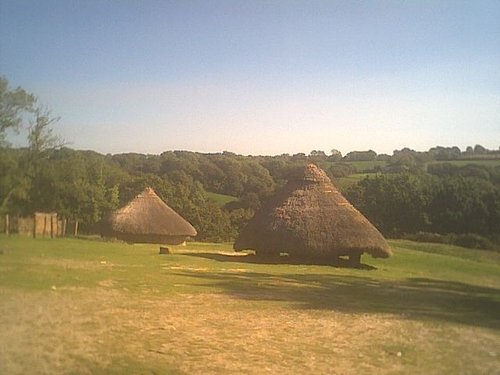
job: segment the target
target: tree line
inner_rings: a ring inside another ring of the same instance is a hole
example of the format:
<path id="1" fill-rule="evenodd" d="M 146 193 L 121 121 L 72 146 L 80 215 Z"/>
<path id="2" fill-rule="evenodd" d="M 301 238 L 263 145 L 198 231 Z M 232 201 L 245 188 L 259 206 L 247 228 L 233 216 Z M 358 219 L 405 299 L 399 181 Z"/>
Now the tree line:
<path id="1" fill-rule="evenodd" d="M 373 177 L 365 178 L 355 185 L 349 187 L 346 193 L 347 198 L 361 211 L 386 235 L 395 237 L 422 232 L 441 234 L 478 234 L 498 242 L 500 231 L 500 167 L 493 168 L 477 165 L 455 166 L 448 163 L 428 165 L 427 171 L 418 171 L 389 174 L 378 174 Z"/>
<path id="2" fill-rule="evenodd" d="M 227 152 L 209 154 L 185 151 L 167 151 L 158 155 L 131 153 L 108 155 L 68 148 L 52 131 L 58 119 L 37 104 L 37 98 L 20 88 L 10 90 L 6 79 L 0 78 L 0 214 L 27 215 L 37 211 L 55 212 L 67 218 L 79 220 L 84 231 L 92 233 L 103 216 L 124 204 L 149 185 L 153 187 L 159 196 L 197 228 L 200 240 L 213 241 L 228 241 L 234 239 L 240 230 L 267 199 L 283 186 L 296 169 L 312 162 L 325 169 L 335 182 L 356 173 L 369 172 L 366 178 L 342 188 L 347 198 L 387 236 L 399 236 L 421 232 L 434 232 L 440 234 L 458 234 L 473 233 L 495 240 L 500 232 L 500 162 L 491 166 L 479 164 L 476 160 L 500 158 L 499 152 L 477 145 L 462 152 L 458 147 L 436 147 L 422 153 L 407 148 L 394 151 L 393 155 L 378 155 L 373 151 L 356 151 L 343 155 L 335 149 L 328 155 L 322 151 L 315 150 L 308 154 L 265 156 L 245 156 Z M 7 131 L 18 130 L 24 123 L 27 130 L 27 147 L 13 148 L 6 142 Z M 223 206 L 213 200 L 208 192 L 234 196 L 235 200 Z M 463 165 L 451 164 L 454 160 L 470 160 Z"/>

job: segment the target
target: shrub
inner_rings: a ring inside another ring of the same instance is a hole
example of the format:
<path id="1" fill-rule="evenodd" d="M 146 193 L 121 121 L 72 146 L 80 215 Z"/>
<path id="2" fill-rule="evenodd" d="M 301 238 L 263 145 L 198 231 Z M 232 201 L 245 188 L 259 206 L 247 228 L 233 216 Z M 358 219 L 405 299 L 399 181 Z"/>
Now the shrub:
<path id="1" fill-rule="evenodd" d="M 424 232 L 420 232 L 412 234 L 407 234 L 401 237 L 404 239 L 418 242 L 437 243 L 453 245 L 475 249 L 498 250 L 500 249 L 498 243 L 480 235 L 471 233 L 458 235 L 452 233 L 443 235 L 443 234 Z"/>
<path id="2" fill-rule="evenodd" d="M 460 246 L 469 248 L 484 249 L 492 249 L 496 246 L 488 239 L 479 235 L 470 233 L 468 234 L 463 234 L 457 235 L 454 241 L 454 244 Z"/>
<path id="3" fill-rule="evenodd" d="M 335 163 L 330 167 L 328 171 L 330 175 L 330 176 L 339 178 L 340 177 L 346 177 L 350 175 L 355 174 L 357 171 L 355 166 L 351 164 L 347 163 Z"/>
<path id="4" fill-rule="evenodd" d="M 403 235 L 403 238 L 406 239 L 418 242 L 439 243 L 449 243 L 450 239 L 446 236 L 437 233 L 421 232 L 417 232 L 419 233 Z"/>

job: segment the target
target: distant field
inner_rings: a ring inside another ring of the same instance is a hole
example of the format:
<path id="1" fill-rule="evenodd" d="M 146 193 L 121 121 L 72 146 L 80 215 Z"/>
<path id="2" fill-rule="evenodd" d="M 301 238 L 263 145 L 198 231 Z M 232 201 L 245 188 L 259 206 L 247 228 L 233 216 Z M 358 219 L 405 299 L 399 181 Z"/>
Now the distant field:
<path id="1" fill-rule="evenodd" d="M 386 161 L 362 161 L 360 162 L 348 162 L 356 167 L 358 173 L 347 176 L 348 177 L 336 178 L 334 181 L 335 185 L 342 190 L 344 190 L 351 186 L 355 184 L 366 177 L 373 176 L 377 173 L 361 173 L 364 171 L 372 170 L 377 166 L 382 168 L 386 165 Z M 485 160 L 475 159 L 470 160 L 464 160 L 442 161 L 434 161 L 427 164 L 428 165 L 430 164 L 447 163 L 458 166 L 463 166 L 473 164 L 495 167 L 500 167 L 500 159 L 489 159 Z"/>
<path id="2" fill-rule="evenodd" d="M 493 167 L 500 166 L 500 158 L 498 159 L 476 159 L 464 160 L 442 161 L 434 161 L 427 164 L 449 163 L 453 165 L 460 166 L 468 165 L 471 164 L 475 164 L 480 165 L 489 166 Z"/>
<path id="3" fill-rule="evenodd" d="M 386 166 L 387 163 L 384 161 L 352 161 L 348 162 L 346 161 L 342 161 L 342 163 L 347 163 L 352 165 L 356 167 L 357 173 L 364 173 L 367 171 L 373 171 L 375 167 L 382 167 Z M 335 164 L 335 162 L 324 162 L 319 165 L 324 169 L 328 169 L 331 165 Z"/>
<path id="4" fill-rule="evenodd" d="M 374 268 L 362 270 L 313 265 L 261 263 L 254 256 L 233 254 L 230 244 L 191 243 L 173 248 L 173 255 L 158 255 L 158 245 L 132 245 L 73 239 L 38 240 L 0 235 L 0 374 L 67 374 L 142 374 L 146 373 L 177 374 L 306 374 L 496 374 L 500 366 L 500 254 L 491 252 L 467 250 L 450 246 L 390 240 L 395 256 L 385 261 L 363 256 L 362 261 Z"/>
<path id="5" fill-rule="evenodd" d="M 355 166 L 359 174 L 360 173 L 367 171 L 371 171 L 375 169 L 374 168 L 378 167 L 382 167 L 386 166 L 387 163 L 384 161 L 357 161 L 353 162 L 349 162 L 349 164 L 351 164 Z"/>
<path id="6" fill-rule="evenodd" d="M 207 192 L 208 198 L 216 202 L 218 205 L 222 207 L 226 204 L 230 202 L 236 201 L 239 199 L 236 197 L 211 192 Z"/>
<path id="7" fill-rule="evenodd" d="M 433 161 L 426 164 L 432 164 L 449 163 L 453 165 L 460 166 L 474 164 L 495 167 L 500 165 L 500 158 L 496 159 L 474 159 L 462 160 L 440 161 Z M 361 174 L 365 172 L 372 171 L 377 167 L 383 168 L 387 165 L 387 161 L 356 161 L 354 162 L 345 162 L 355 166 L 358 174 Z M 335 163 L 330 163 L 327 165 L 323 165 L 326 169 L 330 166 Z"/>
<path id="8" fill-rule="evenodd" d="M 342 191 L 357 183 L 367 177 L 372 177 L 378 175 L 375 173 L 355 173 L 357 174 L 350 175 L 347 177 L 335 178 L 333 182 L 334 182 L 335 187 L 336 186 Z"/>

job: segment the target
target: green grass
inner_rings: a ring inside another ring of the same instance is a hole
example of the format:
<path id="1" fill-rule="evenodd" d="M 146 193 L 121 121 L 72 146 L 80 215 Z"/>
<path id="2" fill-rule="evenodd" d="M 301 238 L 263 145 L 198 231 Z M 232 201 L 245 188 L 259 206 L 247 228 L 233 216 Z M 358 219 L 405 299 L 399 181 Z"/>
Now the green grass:
<path id="1" fill-rule="evenodd" d="M 359 182 L 365 178 L 368 177 L 372 177 L 378 175 L 375 173 L 355 173 L 357 174 L 350 175 L 346 177 L 336 178 L 333 181 L 335 185 L 336 186 L 342 191 Z"/>
<path id="2" fill-rule="evenodd" d="M 496 159 L 469 159 L 445 161 L 434 161 L 427 164 L 435 164 L 448 163 L 457 166 L 463 166 L 471 164 L 494 167 L 500 166 L 500 158 Z"/>
<path id="3" fill-rule="evenodd" d="M 239 200 L 238 199 L 237 197 L 210 192 L 207 192 L 208 198 L 215 202 L 221 207 L 222 207 L 228 203 Z"/>
<path id="4" fill-rule="evenodd" d="M 357 173 L 372 173 L 375 167 L 385 167 L 388 163 L 385 161 L 373 160 L 375 161 L 342 161 L 336 162 L 326 161 L 320 163 L 320 168 L 327 169 L 333 165 L 339 163 L 345 163 L 353 165 L 356 169 Z"/>
<path id="5" fill-rule="evenodd" d="M 367 269 L 339 268 L 315 264 L 272 264 L 251 256 L 235 256 L 229 244 L 189 243 L 185 246 L 172 246 L 172 255 L 158 255 L 158 245 L 137 245 L 76 239 L 37 239 L 0 235 L 0 242 L 0 342 L 0 373 L 26 373 L 36 367 L 42 373 L 290 373 L 398 374 L 493 373 L 500 368 L 500 350 L 498 343 L 500 328 L 500 254 L 437 244 L 426 244 L 407 241 L 389 241 L 395 255 L 387 260 L 362 257 Z"/>
<path id="6" fill-rule="evenodd" d="M 347 162 L 350 164 L 354 165 L 356 168 L 358 173 L 363 173 L 367 171 L 368 171 L 372 172 L 375 167 L 385 167 L 387 163 L 386 161 L 381 161 L 376 160 L 372 161 L 357 161 Z"/>
<path id="7" fill-rule="evenodd" d="M 364 172 L 373 170 L 376 166 L 384 168 L 388 163 L 384 161 L 358 161 L 356 162 L 348 162 L 356 167 L 358 173 L 353 174 L 346 177 L 336 178 L 334 182 L 339 189 L 344 190 L 357 183 L 366 177 L 375 176 L 377 173 L 368 172 Z M 473 164 L 495 167 L 500 166 L 500 159 L 471 159 L 469 160 L 436 161 L 433 161 L 427 164 L 449 163 L 456 166 L 463 166 Z"/>

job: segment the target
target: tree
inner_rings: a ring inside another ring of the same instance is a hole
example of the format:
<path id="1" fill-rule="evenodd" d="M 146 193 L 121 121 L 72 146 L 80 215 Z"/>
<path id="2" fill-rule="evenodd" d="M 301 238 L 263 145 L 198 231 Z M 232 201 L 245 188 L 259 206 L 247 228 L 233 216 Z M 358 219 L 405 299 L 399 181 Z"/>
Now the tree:
<path id="1" fill-rule="evenodd" d="M 376 152 L 372 150 L 367 150 L 369 151 L 357 151 L 349 152 L 344 158 L 345 161 L 370 161 L 375 160 L 377 156 Z"/>
<path id="2" fill-rule="evenodd" d="M 465 155 L 470 156 L 474 154 L 474 150 L 471 146 L 467 146 L 467 147 L 464 153 Z"/>
<path id="3" fill-rule="evenodd" d="M 428 150 L 428 152 L 430 156 L 436 160 L 454 160 L 460 158 L 461 154 L 461 150 L 457 147 L 456 146 L 452 147 L 447 147 L 437 146 L 432 148 Z"/>
<path id="4" fill-rule="evenodd" d="M 30 182 L 30 208 L 34 211 L 42 208 L 40 205 L 44 198 L 42 195 L 40 187 L 43 179 L 43 169 L 44 161 L 48 160 L 55 149 L 62 147 L 63 143 L 59 137 L 53 134 L 52 124 L 60 120 L 58 117 L 52 117 L 50 111 L 43 108 L 39 107 L 34 110 L 35 118 L 30 125 L 28 131 L 28 152 L 25 157 L 22 166 Z M 42 207 L 45 209 L 55 209 L 52 207 Z"/>
<path id="5" fill-rule="evenodd" d="M 310 161 L 315 162 L 325 161 L 327 158 L 327 156 L 325 152 L 320 150 L 312 150 L 309 155 L 308 158 Z"/>
<path id="6" fill-rule="evenodd" d="M 242 196 L 249 193 L 253 193 L 257 194 L 261 198 L 266 198 L 274 191 L 275 187 L 275 183 L 268 170 L 260 164 L 255 161 L 248 161 L 243 163 L 242 164 L 242 170 L 243 174 L 247 176 L 244 186 L 244 191 Z"/>
<path id="7" fill-rule="evenodd" d="M 23 150 L 3 148 L 0 148 L 0 214 L 9 213 L 19 213 L 20 207 L 14 204 L 13 202 L 20 201 L 25 201 L 27 198 L 29 186 L 30 186 L 29 181 L 24 170 L 20 164 L 23 157 Z"/>
<path id="8" fill-rule="evenodd" d="M 0 174 L 0 211 L 31 211 L 37 209 L 38 202 L 41 197 L 40 189 L 41 177 L 40 171 L 43 160 L 50 156 L 50 151 L 60 147 L 62 143 L 59 137 L 53 134 L 52 125 L 60 119 L 52 116 L 48 110 L 36 105 L 37 98 L 20 87 L 13 90 L 9 89 L 8 82 L 5 78 L 0 78 L 0 155 L 2 159 L 1 168 L 4 173 Z M 18 131 L 24 122 L 29 122 L 27 139 L 28 143 L 28 150 L 21 150 L 16 154 L 7 152 L 6 134 L 8 130 Z M 12 199 L 18 200 L 15 208 L 11 205 Z"/>
<path id="9" fill-rule="evenodd" d="M 434 180 L 431 175 L 423 174 L 400 173 L 391 175 L 378 175 L 374 178 L 366 178 L 356 185 L 352 186 L 346 193 L 347 198 L 386 235 L 397 235 L 403 233 L 414 233 L 418 231 L 425 231 L 429 229 L 429 220 L 427 210 L 429 204 L 432 199 L 434 188 Z"/>
<path id="10" fill-rule="evenodd" d="M 485 154 L 487 153 L 487 149 L 481 145 L 478 144 L 474 146 L 474 154 L 480 155 Z"/>
<path id="11" fill-rule="evenodd" d="M 35 119 L 31 124 L 29 128 L 28 140 L 30 153 L 39 156 L 43 153 L 63 146 L 63 142 L 60 137 L 54 134 L 51 125 L 60 120 L 60 117 L 52 117 L 50 110 L 39 107 L 34 110 L 35 115 Z"/>
<path id="12" fill-rule="evenodd" d="M 241 196 L 244 190 L 244 185 L 246 184 L 248 177 L 243 173 L 242 168 L 242 163 L 237 160 L 233 157 L 229 158 L 229 157 L 222 156 L 215 160 L 216 165 L 224 172 L 224 180 L 223 180 L 221 193 L 234 196 Z"/>
<path id="13" fill-rule="evenodd" d="M 342 158 L 342 154 L 339 150 L 335 149 L 332 149 L 329 157 L 328 158 L 329 162 L 330 161 L 336 162 L 341 160 Z"/>
<path id="14" fill-rule="evenodd" d="M 32 94 L 27 93 L 25 90 L 19 87 L 13 90 L 9 89 L 7 79 L 0 77 L 0 212 L 5 212 L 9 210 L 11 202 L 13 198 L 23 199 L 26 198 L 29 185 L 24 169 L 22 152 L 10 152 L 5 147 L 9 145 L 6 141 L 6 134 L 8 130 L 18 131 L 24 119 L 22 115 L 30 114 L 36 101 L 36 97 Z"/>
<path id="15" fill-rule="evenodd" d="M 24 113 L 32 111 L 34 105 L 36 101 L 36 97 L 32 94 L 28 93 L 23 89 L 19 87 L 13 90 L 9 89 L 7 79 L 3 77 L 0 77 L 0 146 L 5 146 L 6 131 L 9 129 L 18 130 L 23 120 L 22 116 Z"/>
<path id="16" fill-rule="evenodd" d="M 349 163 L 345 163 L 341 162 L 340 163 L 336 163 L 330 166 L 330 167 L 327 171 L 332 177 L 337 178 L 342 177 L 346 177 L 350 175 L 355 174 L 357 171 L 355 166 Z"/>
<path id="17" fill-rule="evenodd" d="M 297 153 L 292 155 L 292 160 L 297 161 L 305 161 L 307 160 L 307 156 L 303 153 Z"/>
<path id="18" fill-rule="evenodd" d="M 440 183 L 434 191 L 434 195 L 429 207 L 430 219 L 432 222 L 433 230 L 439 233 L 474 233 L 486 235 L 496 233 L 500 230 L 500 211 L 499 190 L 494 187 L 490 182 L 482 179 L 459 176 L 443 177 Z"/>

